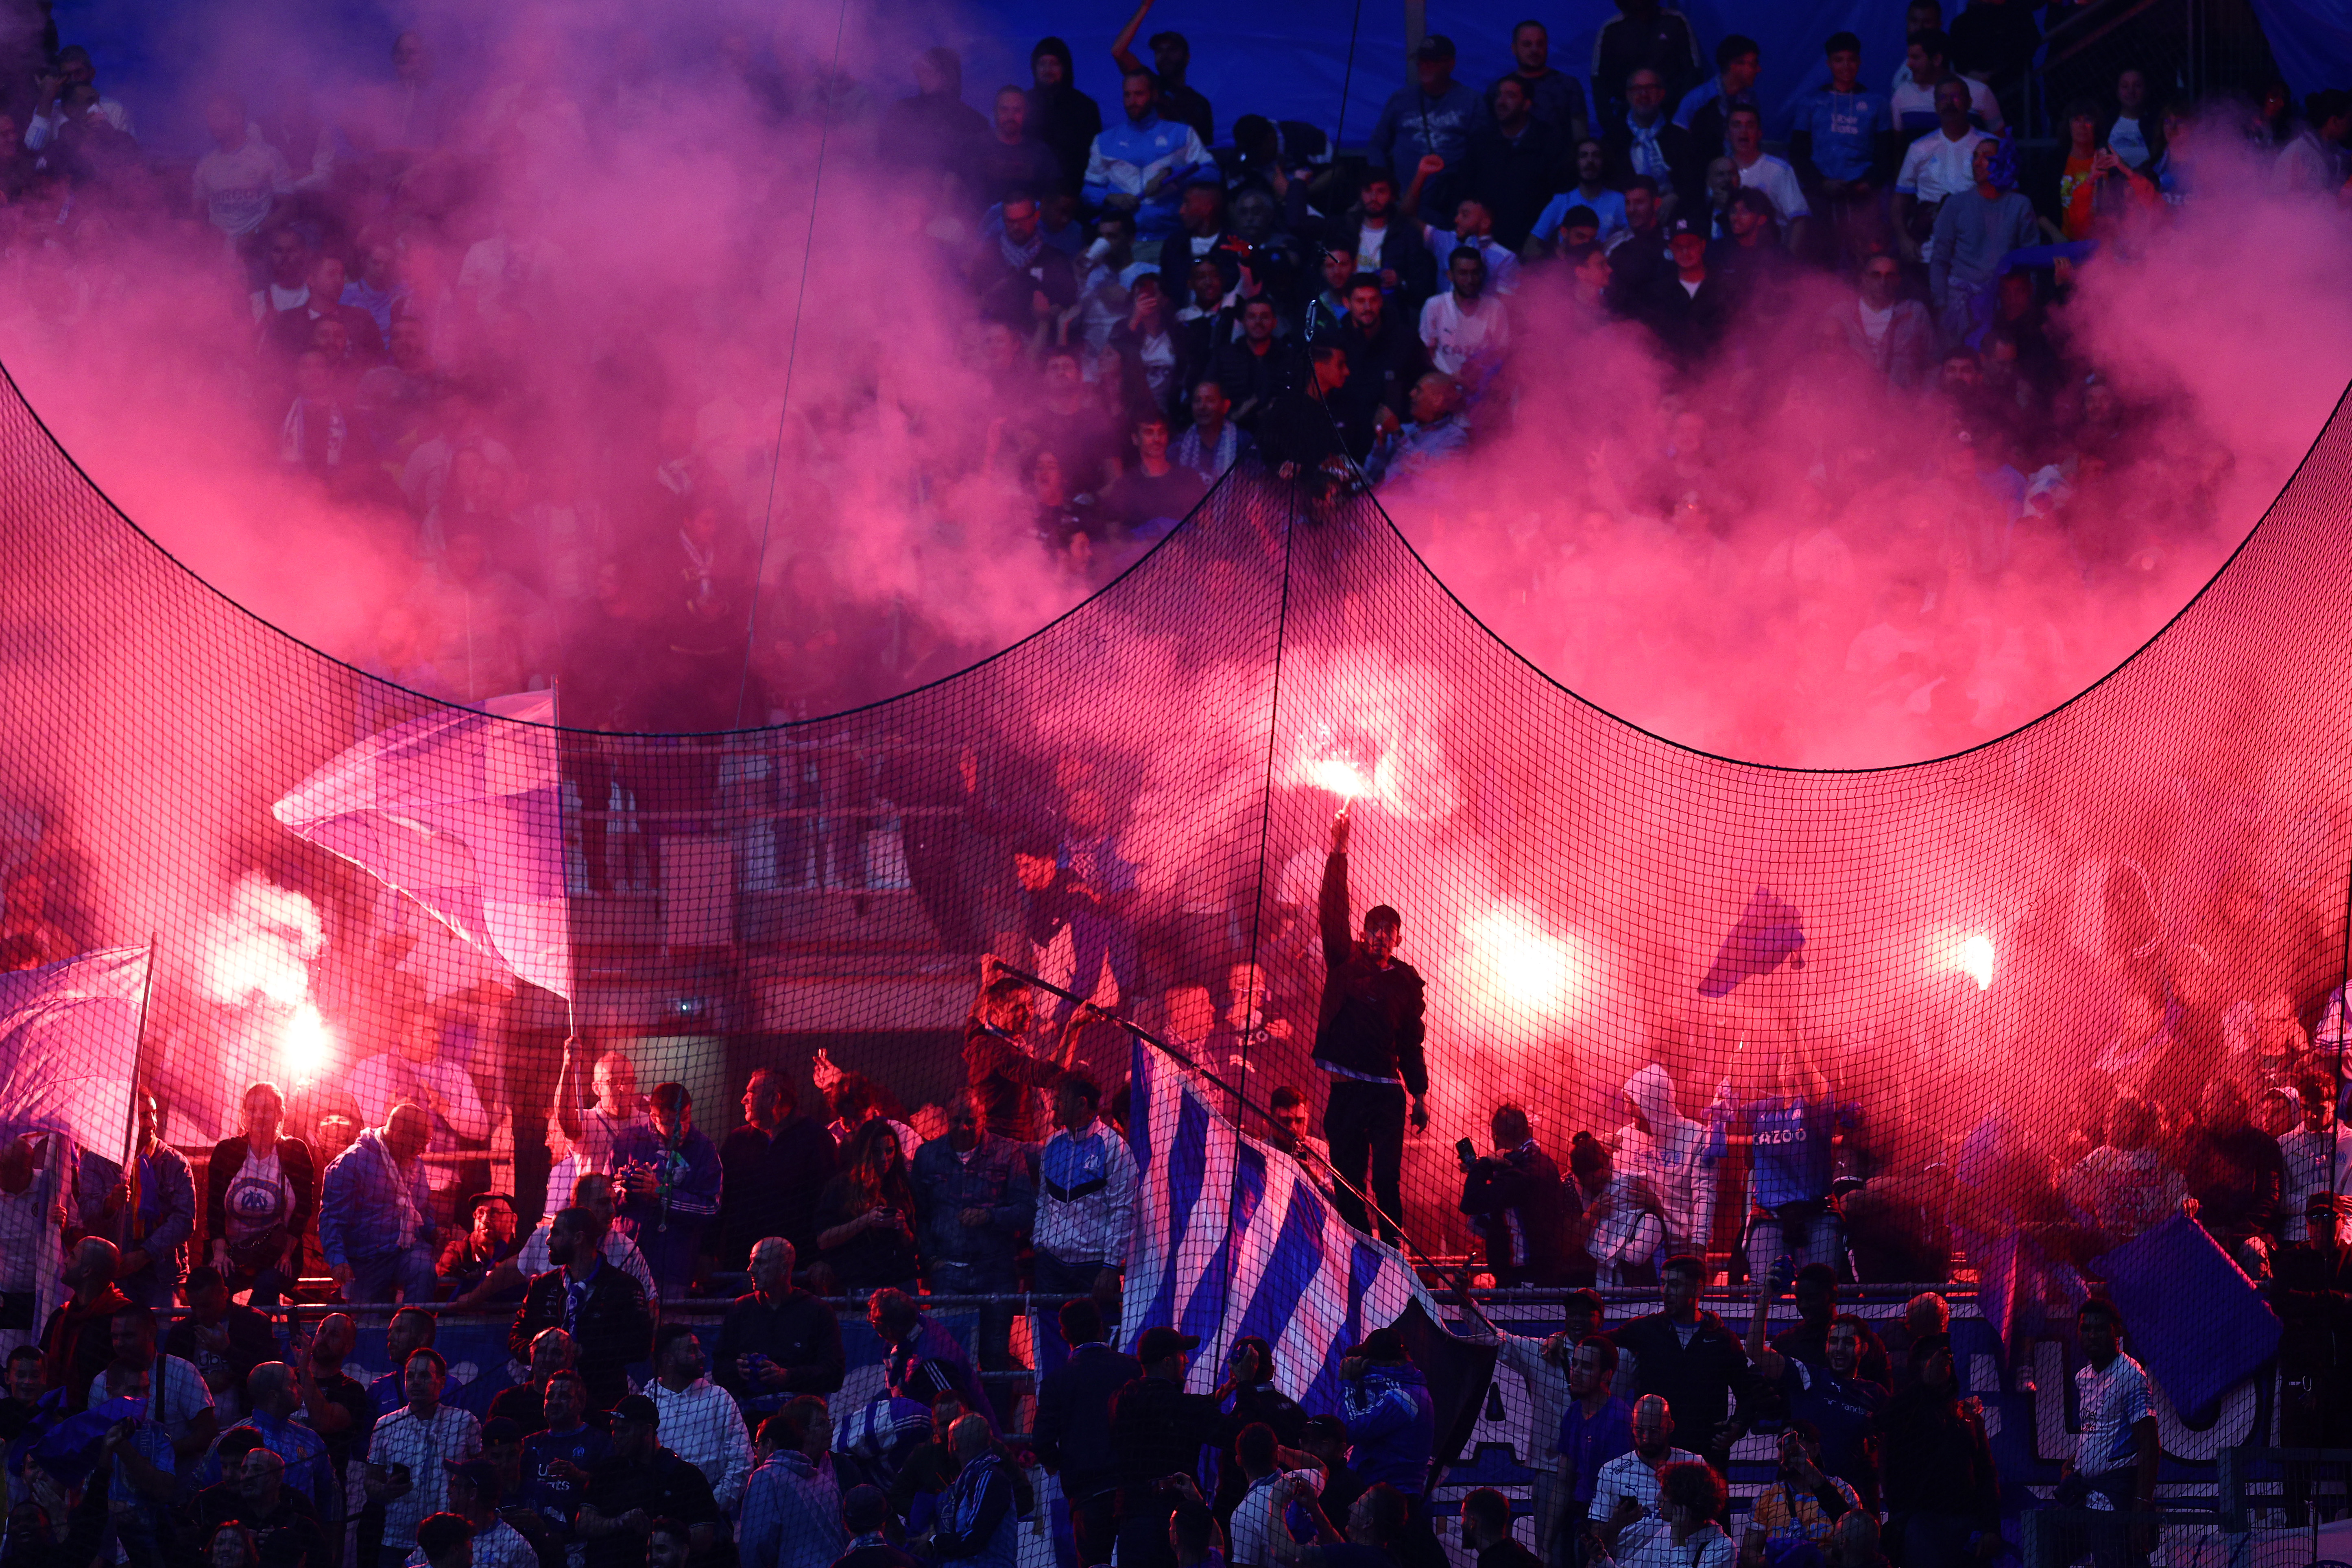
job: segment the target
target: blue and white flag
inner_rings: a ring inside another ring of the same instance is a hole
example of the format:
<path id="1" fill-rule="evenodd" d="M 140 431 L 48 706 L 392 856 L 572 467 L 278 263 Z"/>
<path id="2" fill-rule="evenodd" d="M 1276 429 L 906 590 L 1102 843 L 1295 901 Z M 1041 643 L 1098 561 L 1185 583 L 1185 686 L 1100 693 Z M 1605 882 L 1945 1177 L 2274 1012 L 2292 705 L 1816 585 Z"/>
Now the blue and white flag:
<path id="1" fill-rule="evenodd" d="M 65 1299 L 56 1217 L 75 1207 L 76 1148 L 119 1163 L 126 1159 L 131 1137 L 131 1099 L 137 1074 L 141 1012 L 151 976 L 152 949 L 142 946 L 96 951 L 52 964 L 0 975 L 0 1139 L 35 1138 L 40 1152 L 33 1190 L 44 1221 L 44 1242 L 34 1248 L 35 1322 L 41 1322 Z"/>
<path id="2" fill-rule="evenodd" d="M 527 982 L 569 998 L 572 979 L 563 865 L 561 764 L 554 730 L 469 710 L 447 709 L 394 726 L 350 748 L 276 804 L 273 813 L 287 828 L 359 866 L 415 900 L 464 939 Z"/>
<path id="3" fill-rule="evenodd" d="M 131 1108 L 139 1045 L 140 1010 L 148 983 L 152 950 L 143 946 L 95 951 L 47 966 L 0 974 L 0 1131 L 13 1136 L 37 1131 L 65 1134 L 85 1148 L 121 1159 L 131 1135 Z"/>
<path id="4" fill-rule="evenodd" d="M 1188 1369 L 1188 1386 L 1204 1393 L 1218 1384 L 1234 1341 L 1255 1334 L 1270 1343 L 1282 1392 L 1313 1410 L 1339 1407 L 1338 1371 L 1344 1352 L 1373 1329 L 1392 1324 L 1418 1299 L 1433 1322 L 1443 1317 L 1402 1253 L 1351 1228 L 1291 1156 L 1237 1130 L 1214 1107 L 1222 1093 L 1160 1050 L 1135 1042 L 1129 1136 L 1139 1179 L 1136 1226 L 1126 1271 L 1120 1343 L 1131 1352 L 1148 1325 L 1171 1325 L 1202 1341 Z"/>

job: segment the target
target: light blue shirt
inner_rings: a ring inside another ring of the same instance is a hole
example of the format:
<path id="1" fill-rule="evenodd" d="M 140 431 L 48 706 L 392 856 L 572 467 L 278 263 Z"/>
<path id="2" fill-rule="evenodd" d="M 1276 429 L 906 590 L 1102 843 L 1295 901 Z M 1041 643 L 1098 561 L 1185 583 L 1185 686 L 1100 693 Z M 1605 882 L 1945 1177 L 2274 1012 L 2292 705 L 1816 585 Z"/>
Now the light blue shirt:
<path id="1" fill-rule="evenodd" d="M 1613 243 L 1616 237 L 1631 231 L 1623 194 L 1604 188 L 1598 195 L 1589 196 L 1576 188 L 1553 195 L 1538 217 L 1531 232 L 1536 237 L 1549 241 L 1555 239 L 1569 210 L 1580 205 L 1591 208 L 1601 222 L 1597 240 L 1605 247 Z"/>

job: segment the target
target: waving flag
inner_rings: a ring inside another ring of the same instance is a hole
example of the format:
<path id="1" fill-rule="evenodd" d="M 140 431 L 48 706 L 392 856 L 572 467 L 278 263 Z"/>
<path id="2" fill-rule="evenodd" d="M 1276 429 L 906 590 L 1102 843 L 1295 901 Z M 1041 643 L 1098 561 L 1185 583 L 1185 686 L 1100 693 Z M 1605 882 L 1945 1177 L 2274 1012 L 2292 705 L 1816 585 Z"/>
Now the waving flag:
<path id="1" fill-rule="evenodd" d="M 573 984 L 563 870 L 560 762 L 554 731 L 469 710 L 446 710 L 396 725 L 347 750 L 275 805 L 274 814 L 288 829 L 358 865 L 417 902 L 457 934 L 527 982 L 569 998 Z"/>
<path id="2" fill-rule="evenodd" d="M 2256 1373 L 2276 1351 L 2283 1326 L 2259 1289 L 2200 1224 L 2178 1213 L 2090 1263 L 2090 1269 L 2108 1281 L 2110 1294 L 2129 1325 L 2130 1346 L 2190 1426 L 2210 1424 L 2230 1389 Z"/>
<path id="3" fill-rule="evenodd" d="M 128 1138 L 139 1041 L 140 1010 L 148 982 L 152 951 L 144 946 L 96 951 L 49 965 L 0 975 L 0 1130 L 12 1136 L 36 1131 L 64 1133 L 89 1150 L 120 1157 Z"/>
<path id="4" fill-rule="evenodd" d="M 1416 1300 L 1433 1322 L 1441 1314 L 1402 1254 L 1350 1228 L 1290 1156 L 1238 1131 L 1213 1107 L 1213 1089 L 1169 1056 L 1139 1041 L 1135 1045 L 1129 1136 L 1139 1178 L 1136 1232 L 1126 1274 L 1121 1343 L 1132 1351 L 1146 1326 L 1168 1324 L 1203 1342 L 1188 1372 L 1194 1391 L 1204 1392 L 1218 1383 L 1233 1341 L 1254 1334 L 1269 1342 L 1283 1391 L 1309 1408 L 1336 1409 L 1341 1353 L 1372 1329 L 1394 1324 Z"/>
<path id="5" fill-rule="evenodd" d="M 0 1138 L 49 1134 L 35 1183 L 43 1212 L 71 1204 L 77 1146 L 119 1161 L 127 1154 L 140 1038 L 140 1016 L 150 978 L 152 949 L 136 947 L 97 951 L 39 968 L 0 974 Z M 34 1248 L 35 1322 L 41 1322 L 64 1298 L 55 1226 L 48 1224 L 46 1243 Z"/>
<path id="6" fill-rule="evenodd" d="M 1785 961 L 1793 968 L 1803 968 L 1801 950 L 1806 941 L 1801 923 L 1801 911 L 1760 886 L 1757 889 L 1730 932 L 1725 937 L 1711 965 L 1698 986 L 1699 996 L 1723 998 L 1746 979 L 1770 973 Z"/>

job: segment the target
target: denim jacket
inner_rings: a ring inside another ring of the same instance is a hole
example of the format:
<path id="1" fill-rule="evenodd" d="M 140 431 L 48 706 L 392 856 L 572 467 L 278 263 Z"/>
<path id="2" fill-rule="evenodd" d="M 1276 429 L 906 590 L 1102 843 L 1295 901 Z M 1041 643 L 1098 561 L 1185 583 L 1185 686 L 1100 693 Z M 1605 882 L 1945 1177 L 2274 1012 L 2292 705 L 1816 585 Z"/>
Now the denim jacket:
<path id="1" fill-rule="evenodd" d="M 420 1159 L 404 1173 L 379 1129 L 366 1129 L 328 1167 L 323 1179 L 320 1222 L 321 1253 L 330 1267 L 349 1266 L 399 1251 L 403 1192 L 417 1215 L 413 1240 L 419 1245 L 430 1244 L 434 1207 L 425 1166 Z"/>
<path id="2" fill-rule="evenodd" d="M 912 1164 L 912 1179 L 919 1208 L 921 1248 L 924 1263 L 1002 1264 L 1013 1268 L 1020 1236 L 1033 1226 L 1036 1192 L 1029 1172 L 1027 1147 L 1015 1140 L 983 1132 L 981 1142 L 961 1161 L 945 1136 L 929 1140 L 918 1150 Z M 969 1228 L 961 1222 L 962 1211 L 974 1207 L 989 1211 L 991 1224 Z"/>

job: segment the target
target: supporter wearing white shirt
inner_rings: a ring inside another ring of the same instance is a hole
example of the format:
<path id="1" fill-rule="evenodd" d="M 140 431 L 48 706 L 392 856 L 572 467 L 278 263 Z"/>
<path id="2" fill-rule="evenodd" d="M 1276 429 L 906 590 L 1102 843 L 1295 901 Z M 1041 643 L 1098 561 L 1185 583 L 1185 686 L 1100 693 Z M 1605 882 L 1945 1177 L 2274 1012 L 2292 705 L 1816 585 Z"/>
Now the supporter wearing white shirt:
<path id="1" fill-rule="evenodd" d="M 2145 75 L 2137 68 L 2126 68 L 2118 75 L 2116 91 L 2119 113 L 2109 128 L 2105 144 L 2127 168 L 2136 172 L 2144 170 L 2153 155 L 2147 132 L 2152 118 L 2147 109 L 2147 83 Z"/>
<path id="2" fill-rule="evenodd" d="M 448 1510 L 447 1467 L 480 1455 L 479 1424 L 470 1413 L 441 1403 L 447 1366 L 437 1352 L 425 1346 L 412 1352 L 403 1371 L 403 1389 L 409 1402 L 378 1419 L 369 1441 L 365 1486 L 369 1500 L 385 1504 L 383 1539 L 386 1542 L 415 1542 L 417 1525 L 425 1516 Z M 394 1467 L 405 1466 L 407 1478 L 404 1487 Z"/>
<path id="3" fill-rule="evenodd" d="M 2004 124 L 1993 90 L 1983 82 L 1952 73 L 1948 70 L 1948 39 L 1940 30 L 1914 35 L 1907 50 L 1908 80 L 1900 82 L 1890 95 L 1890 127 L 1898 132 L 1916 132 L 1938 121 L 1935 89 L 1945 81 L 1958 81 L 1969 95 L 1971 110 L 1986 130 L 1998 133 Z"/>
<path id="4" fill-rule="evenodd" d="M 1926 239 L 1913 239 L 1914 213 L 1974 189 L 1974 152 L 1978 143 L 1991 139 L 1969 125 L 1962 89 L 1955 79 L 1939 85 L 1937 102 L 1941 120 L 1938 128 L 1913 142 L 1906 154 L 1895 184 L 1895 213 L 1897 244 L 1908 258 L 1926 263 L 1933 259 L 1932 232 Z M 1922 226 L 1932 230 L 1932 219 L 1922 219 Z"/>
<path id="5" fill-rule="evenodd" d="M 1272 1428 L 1261 1422 L 1244 1427 L 1235 1438 L 1235 1456 L 1250 1484 L 1231 1515 L 1231 1536 L 1226 1561 L 1234 1568 L 1277 1568 L 1275 1542 L 1276 1532 L 1287 1533 L 1285 1513 L 1290 1501 L 1297 1498 L 1320 1495 L 1327 1477 L 1321 1464 L 1310 1454 L 1280 1448 Z"/>
<path id="6" fill-rule="evenodd" d="M 265 142 L 247 122 L 242 101 L 231 95 L 216 95 L 205 108 L 205 124 L 216 145 L 196 163 L 191 177 L 192 200 L 196 211 L 232 242 L 257 231 L 271 215 L 277 196 L 292 192 L 292 174 L 284 155 Z"/>
<path id="7" fill-rule="evenodd" d="M 2327 1073 L 2308 1073 L 2298 1086 L 2300 1125 L 2278 1138 L 2284 1171 L 2284 1182 L 2280 1211 L 2281 1236 L 2292 1240 L 2304 1235 L 2307 1205 L 2313 1194 L 2352 1193 L 2352 1135 L 2344 1134 L 2335 1126 L 2334 1079 Z"/>
<path id="8" fill-rule="evenodd" d="M 447 1479 L 448 1511 L 464 1519 L 470 1529 L 470 1568 L 538 1568 L 535 1548 L 496 1510 L 497 1494 L 497 1473 L 482 1460 L 472 1460 L 454 1468 Z M 421 1542 L 411 1552 L 403 1568 L 430 1568 L 431 1557 Z"/>
<path id="9" fill-rule="evenodd" d="M 1942 30 L 1942 12 L 1938 0 L 1913 0 L 1906 11 L 1904 37 L 1906 40 L 1916 33 Z M 1897 67 L 1890 81 L 1889 93 L 1913 83 L 1912 71 L 1907 59 Z"/>
<path id="10" fill-rule="evenodd" d="M 1771 201 L 1791 247 L 1801 244 L 1796 237 L 1801 220 L 1810 216 L 1810 208 L 1792 164 L 1763 151 L 1760 112 L 1752 106 L 1739 105 L 1730 110 L 1727 130 L 1730 155 L 1742 186 L 1759 190 Z"/>
<path id="11" fill-rule="evenodd" d="M 1669 1464 L 1698 1462 L 1698 1455 L 1670 1446 L 1675 1425 L 1665 1399 L 1653 1394 L 1635 1402 L 1633 1419 L 1633 1448 L 1605 1462 L 1599 1470 L 1588 1519 L 1598 1527 L 1605 1549 L 1621 1562 L 1641 1550 L 1652 1536 L 1667 1533 L 1667 1524 L 1661 1513 L 1658 1472 Z"/>
<path id="12" fill-rule="evenodd" d="M 1435 368 L 1475 390 L 1483 386 L 1498 367 L 1510 342 L 1508 318 L 1504 301 L 1486 295 L 1486 270 L 1484 261 L 1475 255 L 1451 257 L 1447 268 L 1452 289 L 1427 300 L 1421 314 L 1420 335 Z"/>
<path id="13" fill-rule="evenodd" d="M 592 1107 L 582 1095 L 578 1058 L 572 1042 L 567 1041 L 564 1063 L 556 1098 L 558 1129 L 569 1144 L 569 1151 L 551 1170 L 544 1207 L 549 1214 L 571 1202 L 577 1180 L 585 1174 L 609 1174 L 614 1168 L 614 1150 L 622 1132 L 645 1125 L 644 1101 L 632 1058 L 619 1051 L 609 1051 L 596 1060 L 591 1080 L 594 1102 Z"/>
<path id="14" fill-rule="evenodd" d="M 2061 1502 L 2080 1496 L 2073 1505 L 2105 1510 L 2153 1507 L 2158 1455 L 2157 1428 L 2147 1382 L 2141 1365 L 2120 1351 L 2121 1315 L 2113 1303 L 2095 1297 L 2083 1305 L 2078 1330 L 2085 1363 L 2074 1374 L 2082 1428 L 2058 1492 Z"/>
<path id="15" fill-rule="evenodd" d="M 115 1312 L 110 1326 L 116 1363 L 91 1382 L 88 1406 L 94 1410 L 112 1397 L 130 1396 L 146 1399 L 142 1418 L 160 1427 L 178 1468 L 202 1458 L 215 1436 L 218 1422 L 213 1397 L 197 1367 L 180 1357 L 157 1352 L 156 1321 L 152 1308 L 136 1305 Z"/>
<path id="16" fill-rule="evenodd" d="M 645 1390 L 658 1410 L 660 1444 L 704 1473 L 720 1511 L 732 1513 L 752 1469 L 752 1445 L 734 1396 L 713 1384 L 706 1374 L 706 1359 L 698 1337 L 688 1324 L 665 1324 L 656 1336 L 655 1362 L 659 1375 Z"/>

